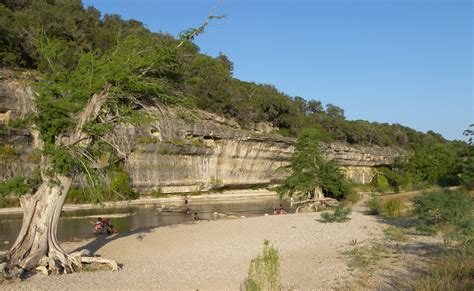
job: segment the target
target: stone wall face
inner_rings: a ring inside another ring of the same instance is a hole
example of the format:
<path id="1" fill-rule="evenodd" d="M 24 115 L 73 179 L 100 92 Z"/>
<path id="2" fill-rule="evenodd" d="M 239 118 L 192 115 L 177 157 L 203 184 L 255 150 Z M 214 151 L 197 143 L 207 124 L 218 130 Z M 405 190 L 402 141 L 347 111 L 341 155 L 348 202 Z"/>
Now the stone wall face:
<path id="1" fill-rule="evenodd" d="M 294 150 L 294 139 L 240 130 L 234 126 L 223 123 L 208 113 L 195 113 L 199 115 L 205 114 L 206 118 L 186 122 L 173 112 L 160 110 L 156 115 L 159 121 L 152 125 L 138 130 L 132 127 L 122 126 L 116 129 L 129 141 L 133 141 L 131 154 L 125 168 L 130 175 L 134 189 L 143 192 L 159 190 L 166 193 L 173 192 L 183 192 L 224 188 L 248 188 L 261 185 L 276 184 L 286 177 L 286 173 L 283 168 L 289 165 L 290 157 Z M 329 144 L 321 144 L 321 151 L 326 158 L 334 160 L 345 172 L 349 179 L 356 183 L 369 183 L 374 175 L 373 167 L 392 164 L 394 158 L 400 155 L 400 152 L 390 148 L 374 147 L 351 147 L 342 143 L 333 143 Z"/>
<path id="2" fill-rule="evenodd" d="M 34 140 L 30 132 L 24 129 L 12 129 L 4 128 L 0 133 L 0 146 L 2 150 L 0 153 L 0 181 L 8 180 L 15 176 L 31 177 L 36 166 L 39 162 L 40 157 L 38 152 L 34 151 Z M 6 72 L 4 77 L 0 81 L 0 124 L 7 125 L 11 119 L 24 117 L 27 114 L 33 112 L 34 108 L 34 95 L 31 87 L 27 86 L 25 80 L 21 78 L 14 78 L 10 77 L 11 72 Z"/>
<path id="3" fill-rule="evenodd" d="M 275 184 L 285 178 L 286 172 L 280 168 L 290 165 L 289 161 L 294 149 L 294 139 L 268 134 L 269 130 L 266 125 L 261 131 L 243 131 L 236 122 L 206 112 L 198 111 L 191 112 L 181 109 L 158 108 L 147 109 L 157 118 L 156 122 L 139 128 L 124 124 L 117 125 L 108 138 L 118 144 L 121 151 L 128 154 L 124 167 L 130 176 L 132 187 L 141 193 L 159 190 L 166 193 L 205 190 L 224 188 L 246 188 Z M 373 167 L 391 164 L 402 152 L 390 148 L 372 147 L 352 147 L 342 143 L 321 144 L 321 151 L 326 158 L 333 160 L 344 169 L 350 179 L 358 183 L 368 183 L 373 175 Z M 6 130 L 1 135 L 0 146 L 11 146 L 16 148 L 18 155 L 10 159 L 0 156 L 0 180 L 8 179 L 16 175 L 30 176 L 39 160 L 38 154 L 33 151 L 33 138 L 27 130 Z M 34 96 L 32 90 L 17 80 L 3 79 L 0 83 L 0 107 L 10 110 L 13 117 L 20 117 L 34 110 L 33 101 Z"/>

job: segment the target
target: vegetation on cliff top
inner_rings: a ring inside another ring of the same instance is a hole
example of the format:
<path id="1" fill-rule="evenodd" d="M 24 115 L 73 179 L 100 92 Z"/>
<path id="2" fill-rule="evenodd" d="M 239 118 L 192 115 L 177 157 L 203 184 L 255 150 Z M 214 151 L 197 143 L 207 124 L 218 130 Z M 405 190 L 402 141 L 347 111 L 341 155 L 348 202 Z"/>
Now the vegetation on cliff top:
<path id="1" fill-rule="evenodd" d="M 57 0 L 1 0 L 0 5 L 0 65 L 33 68 L 46 73 L 60 69 L 55 75 L 60 75 L 66 70 L 76 70 L 75 74 L 70 75 L 70 82 L 77 83 L 92 81 L 88 89 L 93 92 L 107 76 L 118 74 L 120 78 L 126 76 L 134 68 L 115 66 L 110 71 L 103 68 L 94 72 L 95 79 L 91 79 L 84 66 L 98 58 L 106 60 L 108 56 L 114 56 L 117 60 L 111 62 L 133 66 L 142 65 L 145 59 L 152 60 L 156 67 L 144 70 L 149 77 L 153 75 L 153 81 L 141 86 L 142 94 L 151 95 L 156 93 L 178 95 L 187 102 L 203 109 L 237 119 L 244 127 L 259 122 L 269 122 L 278 127 L 282 134 L 296 136 L 303 127 L 318 127 L 327 139 L 339 140 L 354 144 L 371 144 L 383 146 L 400 146 L 406 148 L 414 148 L 420 144 L 446 143 L 445 139 L 432 131 L 424 134 L 398 124 L 393 125 L 367 122 L 362 120 L 350 121 L 345 119 L 344 110 L 332 104 L 327 104 L 325 108 L 317 99 L 308 101 L 298 96 L 293 97 L 281 92 L 271 85 L 240 81 L 232 76 L 233 63 L 222 53 L 215 58 L 199 53 L 199 48 L 190 41 L 185 41 L 181 47 L 177 49 L 181 41 L 166 33 L 152 33 L 140 22 L 133 20 L 124 20 L 118 15 L 103 15 L 93 7 L 84 8 L 80 0 L 61 1 Z M 113 55 L 117 49 L 130 53 L 123 46 L 133 46 L 131 38 L 137 41 L 139 47 L 153 48 L 154 52 L 144 51 L 147 55 L 129 64 L 126 60 L 128 55 Z M 133 85 L 133 80 L 123 80 L 125 85 Z M 48 60 L 44 56 L 61 52 Z M 58 94 L 62 94 L 60 88 L 55 88 Z M 78 93 L 70 92 L 76 96 L 85 92 Z M 82 66 L 82 70 L 77 70 L 77 66 Z M 138 93 L 135 88 L 131 93 Z"/>

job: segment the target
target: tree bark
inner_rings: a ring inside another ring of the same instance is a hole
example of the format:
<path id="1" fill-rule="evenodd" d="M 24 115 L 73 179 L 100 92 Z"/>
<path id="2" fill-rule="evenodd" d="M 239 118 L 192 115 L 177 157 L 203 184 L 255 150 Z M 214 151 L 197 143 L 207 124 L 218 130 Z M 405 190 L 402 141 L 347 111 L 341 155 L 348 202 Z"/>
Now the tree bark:
<path id="1" fill-rule="evenodd" d="M 61 212 L 66 196 L 72 182 L 71 178 L 66 177 L 61 175 L 57 175 L 55 181 L 47 180 L 42 183 L 34 195 L 28 195 L 20 198 L 20 202 L 24 212 L 23 223 L 18 237 L 10 251 L 11 263 L 20 270 L 32 270 L 39 266 L 44 266 L 53 272 L 73 272 L 75 265 L 81 264 L 73 258 L 68 256 L 58 243 L 56 233 Z"/>
<path id="2" fill-rule="evenodd" d="M 24 213 L 22 226 L 18 236 L 8 255 L 7 265 L 1 270 L 6 278 L 16 277 L 24 272 L 39 268 L 44 272 L 44 268 L 53 273 L 62 273 L 73 272 L 81 268 L 81 263 L 105 263 L 110 265 L 113 270 L 117 270 L 117 264 L 110 260 L 95 257 L 81 258 L 80 254 L 68 255 L 61 247 L 57 240 L 57 227 L 64 202 L 72 182 L 72 177 L 65 176 L 60 174 L 49 174 L 51 167 L 48 157 L 43 155 L 40 164 L 43 181 L 34 195 L 28 195 L 20 197 L 20 203 Z M 78 116 L 76 126 L 68 136 L 57 138 L 56 146 L 68 146 L 78 144 L 85 147 L 91 142 L 89 137 L 83 131 L 83 127 L 86 122 L 95 119 L 107 98 L 110 85 L 108 83 L 101 92 L 94 94 Z M 38 142 L 38 147 L 42 150 L 42 143 Z"/>

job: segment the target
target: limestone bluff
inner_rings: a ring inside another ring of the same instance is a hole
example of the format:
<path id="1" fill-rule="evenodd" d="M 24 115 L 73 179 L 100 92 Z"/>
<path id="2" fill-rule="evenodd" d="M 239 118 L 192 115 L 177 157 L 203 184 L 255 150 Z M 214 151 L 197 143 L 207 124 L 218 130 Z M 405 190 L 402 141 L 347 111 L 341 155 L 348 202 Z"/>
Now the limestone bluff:
<path id="1" fill-rule="evenodd" d="M 129 173 L 131 186 L 136 191 L 143 193 L 159 190 L 165 193 L 200 191 L 224 188 L 247 188 L 276 184 L 287 175 L 280 168 L 289 164 L 289 160 L 294 148 L 295 139 L 278 136 L 276 129 L 267 124 L 255 124 L 252 130 L 244 130 L 234 121 L 200 110 L 190 111 L 182 108 L 162 107 L 147 108 L 157 120 L 141 128 L 126 124 L 118 124 L 109 136 L 128 157 L 125 163 L 125 170 Z M 353 146 L 339 142 L 321 144 L 321 151 L 326 158 L 334 160 L 345 172 L 349 179 L 357 183 L 368 183 L 372 179 L 376 167 L 392 164 L 395 158 L 404 155 L 404 150 L 397 148 L 370 146 Z M 13 148 L 15 155 L 10 157 L 0 156 L 0 179 L 7 180 L 17 175 L 29 177 L 39 161 L 34 149 L 34 138 L 28 130 L 7 130 L 0 133 L 0 146 Z M 0 82 L 0 116 L 4 123 L 10 119 L 19 118 L 34 111 L 34 91 L 22 75 L 5 72 Z"/>

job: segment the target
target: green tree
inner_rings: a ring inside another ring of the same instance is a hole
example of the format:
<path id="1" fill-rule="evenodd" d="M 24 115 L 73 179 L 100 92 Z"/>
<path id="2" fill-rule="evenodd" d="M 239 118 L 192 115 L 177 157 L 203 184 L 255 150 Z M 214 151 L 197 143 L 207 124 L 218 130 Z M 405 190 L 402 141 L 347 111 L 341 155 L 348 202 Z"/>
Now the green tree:
<path id="1" fill-rule="evenodd" d="M 341 108 L 332 104 L 327 104 L 326 107 L 326 113 L 331 117 L 339 121 L 340 120 L 344 120 L 345 118 L 344 114 L 344 110 Z"/>
<path id="2" fill-rule="evenodd" d="M 307 103 L 307 108 L 309 113 L 318 113 L 323 112 L 323 107 L 321 102 L 317 100 L 309 100 Z"/>
<path id="3" fill-rule="evenodd" d="M 290 196 L 318 192 L 320 188 L 323 194 L 340 200 L 352 191 L 351 186 L 340 169 L 331 161 L 327 161 L 321 156 L 319 147 L 320 133 L 312 128 L 302 131 L 295 146 L 295 151 L 291 158 L 291 171 L 289 175 L 278 189 L 280 196 L 286 195 Z"/>
<path id="4" fill-rule="evenodd" d="M 119 191 L 124 195 L 132 196 L 128 184 L 128 175 L 117 173 L 111 176 L 113 183 L 108 183 L 106 173 L 100 161 L 104 153 L 111 153 L 106 164 L 113 166 L 127 156 L 114 141 L 104 139 L 118 123 L 142 124 L 153 120 L 140 110 L 147 105 L 182 103 L 186 101 L 176 88 L 182 77 L 182 65 L 177 41 L 172 46 L 162 40 L 161 36 L 148 32 L 138 22 L 123 21 L 118 17 L 110 17 L 98 21 L 100 27 L 110 25 L 123 33 L 118 33 L 110 47 L 97 47 L 95 43 L 84 40 L 80 26 L 75 20 L 90 12 L 84 11 L 80 1 L 40 1 L 34 1 L 23 10 L 15 11 L 16 20 L 26 19 L 31 27 L 25 26 L 34 37 L 35 43 L 28 52 L 41 72 L 41 81 L 37 85 L 37 111 L 34 122 L 42 140 L 40 169 L 42 180 L 33 195 L 22 195 L 20 200 L 24 213 L 24 220 L 18 237 L 9 252 L 9 260 L 4 272 L 9 276 L 14 276 L 42 265 L 55 272 L 72 272 L 78 270 L 83 262 L 92 262 L 93 258 L 85 259 L 71 256 L 62 249 L 57 241 L 56 232 L 62 207 L 75 175 L 85 173 L 91 188 L 101 188 L 101 184 L 109 184 L 110 191 Z M 104 260 L 114 268 L 118 268 L 115 262 Z M 35 16 L 44 29 L 36 27 Z M 90 45 L 88 50 L 84 44 Z"/>
<path id="5" fill-rule="evenodd" d="M 469 129 L 464 131 L 464 135 L 468 137 L 470 145 L 466 152 L 464 156 L 464 161 L 462 165 L 461 178 L 464 185 L 469 189 L 474 189 L 474 124 L 471 124 Z"/>

